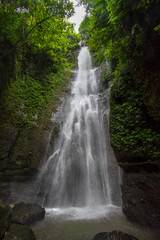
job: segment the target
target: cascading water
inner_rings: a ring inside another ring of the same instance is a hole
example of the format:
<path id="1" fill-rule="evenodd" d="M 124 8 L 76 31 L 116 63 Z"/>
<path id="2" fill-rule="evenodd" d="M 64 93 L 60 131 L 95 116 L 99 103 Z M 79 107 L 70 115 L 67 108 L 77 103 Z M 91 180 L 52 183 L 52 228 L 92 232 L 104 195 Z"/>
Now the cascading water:
<path id="1" fill-rule="evenodd" d="M 40 188 L 39 192 L 44 192 L 43 204 L 49 207 L 58 207 L 62 208 L 73 207 L 90 207 L 112 205 L 116 202 L 113 192 L 113 186 L 118 185 L 117 176 L 111 179 L 111 173 L 109 173 L 108 162 L 113 158 L 113 154 L 111 151 L 110 143 L 106 144 L 106 130 L 104 126 L 103 116 L 99 107 L 98 86 L 95 75 L 95 70 L 91 68 L 91 58 L 87 48 L 83 47 L 79 53 L 78 62 L 79 67 L 76 78 L 71 87 L 71 96 L 69 102 L 69 109 L 58 139 L 53 152 L 42 170 L 40 178 Z M 117 199 L 119 199 L 119 193 L 117 192 Z"/>
<path id="2" fill-rule="evenodd" d="M 66 240 L 93 239 L 93 236 L 99 232 L 110 232 L 116 229 L 134 235 L 139 239 L 148 240 L 152 239 L 157 240 L 153 235 L 149 228 L 142 229 L 142 227 L 132 223 L 122 214 L 120 204 L 120 191 L 117 164 L 110 144 L 109 137 L 108 119 L 109 111 L 109 91 L 99 95 L 97 82 L 95 76 L 96 70 L 91 69 L 91 62 L 90 55 L 86 47 L 81 49 L 78 59 L 79 67 L 76 78 L 74 80 L 71 89 L 71 95 L 64 105 L 62 113 L 62 126 L 59 137 L 54 146 L 53 152 L 48 159 L 47 163 L 43 167 L 34 189 L 29 190 L 31 197 L 39 185 L 39 193 L 37 197 L 36 202 L 40 201 L 46 208 L 47 213 L 44 221 L 36 223 L 32 228 L 36 235 L 37 239 L 46 239 L 50 240 L 57 239 Z"/>

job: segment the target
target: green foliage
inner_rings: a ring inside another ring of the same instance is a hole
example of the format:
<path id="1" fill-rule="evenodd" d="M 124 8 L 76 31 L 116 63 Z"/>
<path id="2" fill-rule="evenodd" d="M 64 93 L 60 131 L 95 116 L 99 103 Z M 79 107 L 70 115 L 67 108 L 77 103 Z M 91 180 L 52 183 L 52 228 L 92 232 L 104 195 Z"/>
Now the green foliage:
<path id="1" fill-rule="evenodd" d="M 14 80 L 8 90 L 8 96 L 6 100 L 6 108 L 10 117 L 9 121 L 12 122 L 18 126 L 26 125 L 26 127 L 32 126 L 32 122 L 36 121 L 39 115 L 46 106 L 46 105 L 50 100 L 52 96 L 55 100 L 59 97 L 58 93 L 60 89 L 64 83 L 64 68 L 60 71 L 55 74 L 51 73 L 47 75 L 42 75 L 36 78 L 32 78 L 31 76 L 23 76 L 22 78 L 18 78 L 15 82 Z"/>
<path id="2" fill-rule="evenodd" d="M 83 4 L 85 6 L 86 10 L 86 12 L 90 12 L 91 10 L 92 8 L 93 10 L 94 1 L 96 0 L 78 0 L 78 2 L 81 6 Z"/>
<path id="3" fill-rule="evenodd" d="M 61 45 L 63 40 L 63 47 L 65 46 L 64 42 L 66 38 L 59 39 L 61 35 L 65 35 L 63 31 L 67 32 L 68 24 L 63 18 L 69 17 L 74 13 L 73 4 L 69 0 L 63 1 L 50 0 L 46 1 L 47 0 L 36 1 L 28 0 L 26 1 L 20 0 L 18 1 L 2 1 L 0 5 L 0 19 L 1 17 L 0 26 L 0 40 L 3 41 L 9 40 L 12 44 L 14 48 L 21 44 L 26 44 L 29 40 L 29 44 L 33 44 L 35 49 L 37 46 L 40 50 L 45 48 L 45 50 L 52 48 L 52 51 L 57 51 L 58 47 L 62 48 Z"/>
<path id="4" fill-rule="evenodd" d="M 155 36 L 155 30 L 158 31 L 157 21 L 159 23 L 160 9 L 160 1 L 144 1 L 122 0 L 118 1 L 114 0 L 95 0 L 90 11 L 87 22 L 85 18 L 81 24 L 80 29 L 80 33 L 93 54 L 96 52 L 100 52 L 102 48 L 104 56 L 108 58 L 110 62 L 115 62 L 114 66 L 113 71 L 115 70 L 118 63 L 118 69 L 122 63 L 122 70 L 124 63 L 132 61 L 134 65 L 138 66 L 140 62 L 140 58 L 144 55 L 146 50 L 151 44 L 153 33 Z M 101 55 L 96 55 L 97 61 L 104 59 L 98 57 Z M 80 2 L 82 2 L 90 4 L 90 1 L 85 0 Z M 155 49 L 151 50 L 155 52 Z"/>
<path id="5" fill-rule="evenodd" d="M 86 15 L 79 28 L 79 31 L 81 35 L 83 41 L 88 39 L 89 37 L 87 33 L 88 33 L 89 29 L 89 23 L 90 19 L 88 15 Z"/>
<path id="6" fill-rule="evenodd" d="M 160 34 L 160 24 L 158 25 L 153 29 L 156 31 Z"/>
<path id="7" fill-rule="evenodd" d="M 126 79 L 124 76 L 120 80 L 120 85 L 114 85 L 112 90 L 111 101 L 111 113 L 110 124 L 112 140 L 112 143 L 117 152 L 118 151 L 122 150 L 126 152 L 132 152 L 136 154 L 147 155 L 151 160 L 156 159 L 160 157 L 160 135 L 154 130 L 148 126 L 149 117 L 146 112 L 146 108 L 142 100 L 142 95 L 140 91 L 134 86 L 134 80 L 130 78 Z"/>
<path id="8" fill-rule="evenodd" d="M 106 86 L 107 88 L 110 84 L 111 86 L 111 84 L 113 81 L 113 77 L 111 73 L 111 72 L 106 69 L 103 69 L 102 72 L 102 84 Z"/>
<path id="9" fill-rule="evenodd" d="M 67 21 L 67 17 L 70 17 L 74 13 L 73 4 L 68 0 L 62 1 L 52 0 L 16 0 L 14 1 L 0 1 L 0 41 L 1 45 L 0 50 L 0 70 L 2 74 L 0 81 L 1 86 L 0 90 L 5 99 L 5 92 L 9 84 L 9 95 L 11 99 L 7 98 L 7 104 L 9 104 L 5 107 L 10 109 L 6 111 L 14 111 L 14 108 L 19 109 L 17 113 L 24 121 L 25 123 L 25 118 L 29 120 L 36 112 L 41 110 L 56 86 L 60 85 L 62 77 L 57 75 L 66 68 L 72 67 L 74 63 L 74 59 L 71 57 L 79 46 L 80 36 L 74 32 L 73 25 Z M 12 74 L 6 74 L 7 71 L 12 71 Z M 15 106 L 11 101 L 15 99 Z M 14 106 L 9 106 L 10 102 L 11 102 Z M 49 75 L 47 80 L 46 75 Z M 56 74 L 51 74 L 52 72 Z"/>
<path id="10" fill-rule="evenodd" d="M 6 61 L 6 57 L 16 54 L 17 59 L 21 54 L 21 62 L 27 62 L 30 60 L 26 58 L 26 52 L 28 52 L 27 58 L 31 57 L 28 55 L 48 55 L 49 61 L 53 64 L 55 69 L 58 69 L 62 64 L 67 64 L 67 59 L 71 55 L 71 51 L 75 51 L 78 47 L 78 44 L 81 38 L 74 32 L 73 25 L 68 22 L 66 18 L 71 16 L 74 12 L 73 8 L 73 4 L 68 0 L 65 1 L 49 0 L 34 1 L 30 0 L 22 1 L 24 0 L 14 1 L 1 1 L 0 8 L 0 42 L 2 46 L 0 49 L 0 59 L 2 62 Z M 2 79 L 2 83 L 7 82 L 6 79 Z M 37 64 L 39 64 L 39 58 Z M 23 71 L 27 71 L 24 68 Z M 3 71 L 3 67 L 2 68 L 1 72 Z M 6 45 L 8 47 L 3 47 Z M 16 59 L 13 60 L 16 62 Z"/>

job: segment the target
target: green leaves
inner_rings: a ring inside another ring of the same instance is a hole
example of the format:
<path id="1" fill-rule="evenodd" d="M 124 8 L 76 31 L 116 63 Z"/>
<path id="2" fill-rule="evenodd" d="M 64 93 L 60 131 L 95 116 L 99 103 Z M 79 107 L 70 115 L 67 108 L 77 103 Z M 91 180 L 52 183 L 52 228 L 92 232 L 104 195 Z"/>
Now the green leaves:
<path id="1" fill-rule="evenodd" d="M 27 124 L 27 128 L 30 124 L 32 127 L 32 122 L 36 121 L 39 115 L 44 109 L 44 108 L 49 102 L 49 101 L 55 97 L 56 100 L 58 92 L 63 87 L 64 81 L 64 69 L 61 69 L 61 71 L 59 71 L 55 74 L 51 73 L 45 76 L 43 75 L 39 76 L 39 78 L 34 78 L 30 76 L 19 78 L 15 81 L 14 80 L 9 88 L 8 93 L 8 95 L 6 101 L 6 108 L 10 117 L 9 121 L 11 121 L 18 126 L 24 125 Z"/>
<path id="2" fill-rule="evenodd" d="M 160 34 L 160 24 L 158 25 L 153 29 L 156 31 Z"/>
<path id="3" fill-rule="evenodd" d="M 142 101 L 141 93 L 134 85 L 134 80 L 132 79 L 133 83 L 128 79 L 121 79 L 120 86 L 116 85 L 112 88 L 111 99 L 110 103 L 111 105 L 110 126 L 111 130 L 112 144 L 114 148 L 118 151 L 132 152 L 135 154 L 144 154 L 148 156 L 152 160 L 160 157 L 160 134 L 155 131 L 148 126 L 148 117 L 146 113 L 145 106 Z"/>
<path id="4" fill-rule="evenodd" d="M 37 30 L 38 31 L 42 23 L 51 19 L 50 24 L 54 24 L 56 18 L 57 19 L 62 22 L 64 18 L 69 17 L 74 13 L 73 4 L 68 0 L 64 1 L 50 0 L 43 0 L 39 1 L 39 0 L 34 1 L 30 0 L 21 0 L 17 1 L 2 1 L 0 7 L 1 19 L 0 24 L 1 36 L 1 40 L 8 39 L 10 40 L 12 44 L 16 46 L 20 43 L 24 43 L 29 35 L 33 32 Z M 64 25 L 60 24 L 58 29 L 64 29 Z M 44 29 L 44 24 L 43 27 Z"/>
<path id="5" fill-rule="evenodd" d="M 68 0 L 16 0 L 8 1 L 0 1 L 0 41 L 5 48 L 1 47 L 0 52 L 1 62 L 4 62 L 5 68 L 13 71 L 2 79 L 3 86 L 2 90 L 5 89 L 7 93 L 6 99 L 5 109 L 11 117 L 11 121 L 19 126 L 20 125 L 27 124 L 33 121 L 35 117 L 41 112 L 48 103 L 51 98 L 57 98 L 57 91 L 62 88 L 63 83 L 65 86 L 64 77 L 64 69 L 71 66 L 74 60 L 71 56 L 74 56 L 74 52 L 77 48 L 81 37 L 74 32 L 73 25 L 67 22 L 67 17 L 70 17 L 74 12 L 73 3 Z M 13 65 L 12 69 L 5 65 L 8 65 L 7 57 L 13 61 Z M 5 76 L 5 72 L 2 66 L 2 76 Z M 12 76 L 12 79 L 6 79 L 8 77 Z"/>
<path id="6" fill-rule="evenodd" d="M 70 17 L 74 13 L 73 4 L 68 0 L 62 1 L 52 0 L 16 0 L 14 1 L 4 1 L 0 6 L 0 41 L 4 42 L 8 40 L 11 46 L 8 52 L 1 50 L 1 58 L 2 58 L 14 51 L 20 47 L 26 50 L 29 46 L 29 52 L 31 48 L 34 54 L 46 52 L 48 54 L 56 67 L 57 68 L 68 61 L 64 58 L 68 56 L 68 50 L 72 48 L 75 43 L 74 48 L 78 46 L 78 43 L 80 40 L 79 36 L 77 41 L 76 36 L 70 40 L 67 35 L 75 35 L 74 30 L 71 24 L 67 22 L 66 17 Z"/>

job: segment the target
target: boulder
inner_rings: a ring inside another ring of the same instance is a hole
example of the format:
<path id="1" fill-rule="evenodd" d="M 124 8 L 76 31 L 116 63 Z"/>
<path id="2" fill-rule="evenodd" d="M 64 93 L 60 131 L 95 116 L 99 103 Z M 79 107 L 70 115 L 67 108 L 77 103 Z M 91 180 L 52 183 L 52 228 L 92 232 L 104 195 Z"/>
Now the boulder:
<path id="1" fill-rule="evenodd" d="M 123 232 L 116 230 L 115 230 L 111 232 L 101 232 L 95 235 L 93 239 L 91 240 L 139 240 L 133 236 Z"/>
<path id="2" fill-rule="evenodd" d="M 12 215 L 11 220 L 13 223 L 26 224 L 28 224 L 27 225 L 43 219 L 45 215 L 45 209 L 39 205 L 35 204 L 27 203 L 20 202 L 22 203 L 15 204 L 15 205 L 12 210 Z"/>
<path id="3" fill-rule="evenodd" d="M 1 199 L 0 201 L 0 239 L 2 238 L 7 230 L 9 225 L 10 211 L 9 209 Z"/>
<path id="4" fill-rule="evenodd" d="M 107 240 L 108 238 L 109 232 L 99 232 L 101 233 L 97 233 L 92 240 Z"/>
<path id="5" fill-rule="evenodd" d="M 5 235 L 5 236 L 4 240 L 36 240 L 35 234 L 34 233 L 31 229 L 26 226 L 18 224 L 11 224 L 11 225 L 8 232 Z"/>
<path id="6" fill-rule="evenodd" d="M 124 173 L 123 175 L 122 196 L 123 205 L 122 206 L 123 213 L 131 220 L 137 222 L 141 224 L 152 226 L 159 226 L 160 224 L 160 178 L 159 174 L 153 173 L 155 174 L 141 173 L 137 174 L 133 173 L 128 174 Z"/>

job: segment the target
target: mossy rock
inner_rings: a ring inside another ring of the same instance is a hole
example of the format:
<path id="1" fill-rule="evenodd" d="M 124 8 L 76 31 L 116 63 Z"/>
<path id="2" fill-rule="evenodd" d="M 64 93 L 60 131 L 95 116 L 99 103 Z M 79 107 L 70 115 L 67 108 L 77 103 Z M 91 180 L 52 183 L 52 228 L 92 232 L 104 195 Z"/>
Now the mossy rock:
<path id="1" fill-rule="evenodd" d="M 12 210 L 12 216 L 11 220 L 13 223 L 24 224 L 30 224 L 37 221 L 44 219 L 45 215 L 45 209 L 42 207 L 36 204 L 26 203 L 20 202 L 22 203 L 15 204 L 15 205 Z"/>
<path id="2" fill-rule="evenodd" d="M 6 234 L 4 240 L 36 240 L 36 238 L 34 233 L 31 229 L 24 225 L 16 224 L 12 224 L 10 227 L 9 231 Z"/>
<path id="3" fill-rule="evenodd" d="M 7 230 L 9 225 L 10 211 L 2 200 L 0 200 L 0 239 L 2 238 Z"/>

